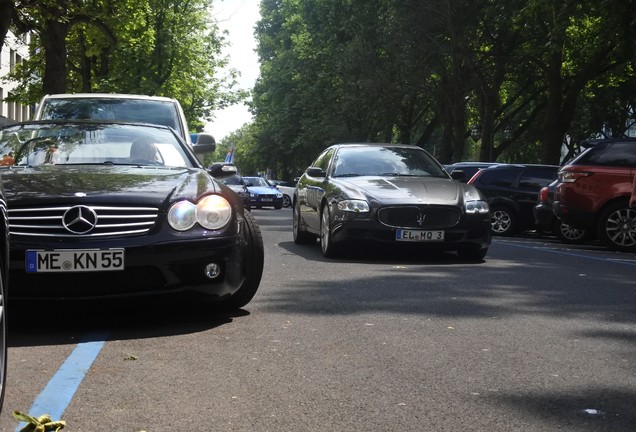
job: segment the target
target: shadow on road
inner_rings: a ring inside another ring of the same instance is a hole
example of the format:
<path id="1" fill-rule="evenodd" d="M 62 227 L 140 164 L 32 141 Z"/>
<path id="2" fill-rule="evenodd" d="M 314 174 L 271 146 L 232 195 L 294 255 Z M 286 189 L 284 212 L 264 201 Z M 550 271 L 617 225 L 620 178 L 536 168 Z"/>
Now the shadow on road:
<path id="1" fill-rule="evenodd" d="M 229 314 L 215 311 L 209 303 L 177 299 L 149 298 L 123 298 L 118 300 L 36 301 L 11 300 L 8 304 L 8 346 L 32 346 L 58 344 L 75 344 L 80 339 L 85 340 L 86 335 L 107 333 L 109 340 L 149 338 L 192 333 L 204 331 L 230 323 L 237 317 L 249 315 L 246 310 L 239 310 Z"/>

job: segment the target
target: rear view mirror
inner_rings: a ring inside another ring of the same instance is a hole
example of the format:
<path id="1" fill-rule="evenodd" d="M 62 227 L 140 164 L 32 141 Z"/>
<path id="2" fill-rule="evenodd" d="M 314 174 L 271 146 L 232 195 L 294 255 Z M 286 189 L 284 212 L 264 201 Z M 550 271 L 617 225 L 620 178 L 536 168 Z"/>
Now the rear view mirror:
<path id="1" fill-rule="evenodd" d="M 325 177 L 326 175 L 325 171 L 322 168 L 318 167 L 308 167 L 306 171 L 307 175 L 311 177 Z"/>
<path id="2" fill-rule="evenodd" d="M 195 154 L 200 155 L 214 152 L 216 148 L 216 142 L 213 136 L 204 132 L 199 134 L 191 134 L 193 141 L 193 150 Z"/>
<path id="3" fill-rule="evenodd" d="M 233 164 L 221 162 L 217 162 L 212 164 L 208 169 L 208 173 L 214 177 L 220 179 L 228 177 L 234 175 L 238 173 L 237 167 Z"/>

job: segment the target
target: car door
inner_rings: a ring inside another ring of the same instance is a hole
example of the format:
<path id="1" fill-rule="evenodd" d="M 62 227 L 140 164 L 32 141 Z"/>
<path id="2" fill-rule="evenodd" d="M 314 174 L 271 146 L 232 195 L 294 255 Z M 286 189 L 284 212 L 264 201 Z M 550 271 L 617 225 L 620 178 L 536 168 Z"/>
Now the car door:
<path id="1" fill-rule="evenodd" d="M 328 178 L 328 171 L 335 151 L 333 148 L 329 148 L 318 156 L 318 158 L 312 163 L 311 167 L 321 169 L 325 175 L 318 176 L 310 175 L 306 172 L 299 182 L 298 191 L 300 210 L 303 219 L 309 231 L 318 233 L 320 229 L 320 204 L 324 195 Z M 310 173 L 313 174 L 313 169 Z"/>
<path id="2" fill-rule="evenodd" d="M 543 187 L 548 185 L 557 179 L 558 167 L 527 167 L 522 173 L 518 180 L 518 187 L 515 193 L 514 199 L 518 204 L 520 209 L 521 215 L 527 223 L 533 222 L 533 209 L 537 202 L 538 193 Z"/>

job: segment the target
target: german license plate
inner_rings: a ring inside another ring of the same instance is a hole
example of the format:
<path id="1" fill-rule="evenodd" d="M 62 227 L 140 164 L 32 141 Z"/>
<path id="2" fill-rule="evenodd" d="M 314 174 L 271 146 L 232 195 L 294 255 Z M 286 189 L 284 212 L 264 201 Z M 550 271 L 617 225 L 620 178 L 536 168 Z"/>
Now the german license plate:
<path id="1" fill-rule="evenodd" d="M 399 241 L 424 242 L 433 242 L 444 241 L 445 231 L 418 230 L 410 230 L 396 229 L 396 240 Z"/>
<path id="2" fill-rule="evenodd" d="M 47 251 L 41 250 L 26 250 L 26 273 L 33 273 L 58 272 L 82 272 L 105 271 L 117 271 L 124 270 L 125 249 L 113 249 L 69 250 L 68 249 Z"/>
<path id="3" fill-rule="evenodd" d="M 262 202 L 271 202 L 274 200 L 271 198 L 262 198 Z"/>

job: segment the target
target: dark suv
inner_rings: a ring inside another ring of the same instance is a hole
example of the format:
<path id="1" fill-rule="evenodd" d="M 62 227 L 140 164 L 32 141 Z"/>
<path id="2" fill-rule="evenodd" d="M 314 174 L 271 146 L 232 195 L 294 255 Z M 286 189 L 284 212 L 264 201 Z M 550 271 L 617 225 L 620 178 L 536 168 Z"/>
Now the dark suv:
<path id="1" fill-rule="evenodd" d="M 481 169 L 487 168 L 498 164 L 494 162 L 457 162 L 449 165 L 445 165 L 445 168 L 450 175 L 455 179 L 463 183 L 467 183 L 474 175 L 478 171 Z"/>
<path id="2" fill-rule="evenodd" d="M 588 148 L 560 170 L 555 191 L 554 212 L 563 221 L 578 228 L 594 230 L 601 241 L 611 249 L 631 252 L 636 250 L 636 209 L 628 208 L 633 186 L 633 179 L 636 174 L 636 138 L 622 138 L 596 141 L 588 144 Z"/>
<path id="3" fill-rule="evenodd" d="M 545 186 L 556 180 L 559 167 L 552 165 L 524 164 L 501 164 L 482 169 L 475 174 L 468 182 L 478 188 L 486 197 L 490 207 L 491 228 L 493 235 L 512 235 L 521 231 L 534 228 L 534 220 L 533 209 L 536 204 L 539 191 Z"/>

